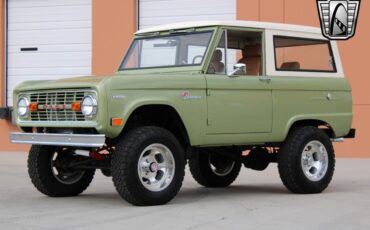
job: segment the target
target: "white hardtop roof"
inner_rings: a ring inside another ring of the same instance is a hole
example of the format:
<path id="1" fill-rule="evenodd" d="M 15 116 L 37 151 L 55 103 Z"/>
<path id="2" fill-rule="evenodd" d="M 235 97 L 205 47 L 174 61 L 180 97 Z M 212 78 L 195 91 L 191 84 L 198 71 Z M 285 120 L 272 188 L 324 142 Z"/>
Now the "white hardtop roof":
<path id="1" fill-rule="evenodd" d="M 296 25 L 290 24 L 276 23 L 253 21 L 247 21 L 236 20 L 232 21 L 192 21 L 176 23 L 161 25 L 148 28 L 137 31 L 135 34 L 141 34 L 162 31 L 166 31 L 174 29 L 182 29 L 198 27 L 219 26 L 241 27 L 254 28 L 273 30 L 289 31 L 302 32 L 308 33 L 321 34 L 320 28 L 308 26 Z"/>

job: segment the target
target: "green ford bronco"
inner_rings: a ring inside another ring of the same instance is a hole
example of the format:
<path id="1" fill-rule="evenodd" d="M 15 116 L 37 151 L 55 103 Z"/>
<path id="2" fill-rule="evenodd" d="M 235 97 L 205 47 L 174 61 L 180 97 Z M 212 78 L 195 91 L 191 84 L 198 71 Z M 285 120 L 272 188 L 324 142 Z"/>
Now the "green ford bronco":
<path id="1" fill-rule="evenodd" d="M 352 98 L 350 83 L 345 79 L 336 43 L 325 39 L 318 28 L 281 24 L 241 21 L 222 22 L 218 21 L 204 21 L 165 25 L 138 31 L 116 74 L 109 76 L 90 76 L 50 81 L 31 81 L 20 84 L 14 91 L 14 120 L 23 132 L 10 133 L 12 143 L 32 143 L 28 160 L 28 172 L 34 186 L 42 193 L 52 197 L 73 196 L 80 194 L 88 187 L 97 168 L 106 176 L 111 176 L 116 189 L 122 198 L 135 205 L 159 205 L 170 201 L 179 191 L 183 181 L 187 161 L 192 175 L 200 185 L 208 187 L 224 187 L 230 185 L 237 177 L 242 165 L 253 170 L 265 170 L 271 161 L 277 163 L 282 182 L 291 192 L 305 194 L 322 192 L 329 184 L 334 173 L 335 158 L 332 142 L 355 137 L 355 130 L 351 129 L 352 117 Z"/>

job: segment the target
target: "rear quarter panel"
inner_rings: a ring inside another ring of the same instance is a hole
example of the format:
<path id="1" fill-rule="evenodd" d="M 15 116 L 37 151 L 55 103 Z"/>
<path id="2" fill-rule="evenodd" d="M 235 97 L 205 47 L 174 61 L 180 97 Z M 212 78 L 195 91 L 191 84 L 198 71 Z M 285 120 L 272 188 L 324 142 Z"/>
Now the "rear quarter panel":
<path id="1" fill-rule="evenodd" d="M 307 120 L 319 120 L 328 123 L 332 128 L 336 137 L 345 136 L 350 130 L 352 122 L 352 103 L 351 88 L 347 79 L 335 77 L 331 78 L 325 77 L 281 77 L 273 76 L 271 82 L 272 86 L 273 106 L 273 125 L 272 132 L 274 140 L 284 140 L 290 128 L 296 121 Z"/>

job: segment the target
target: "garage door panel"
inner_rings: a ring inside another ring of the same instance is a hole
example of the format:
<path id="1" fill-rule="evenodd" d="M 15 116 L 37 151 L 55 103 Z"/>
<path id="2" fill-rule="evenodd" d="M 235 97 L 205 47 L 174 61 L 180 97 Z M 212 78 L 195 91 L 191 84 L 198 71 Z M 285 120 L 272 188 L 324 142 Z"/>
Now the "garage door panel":
<path id="1" fill-rule="evenodd" d="M 8 105 L 12 105 L 12 91 L 15 86 L 24 81 L 33 80 L 50 80 L 76 76 L 91 75 L 92 49 L 92 0 L 8 0 L 8 43 L 7 52 L 8 56 L 7 61 L 7 99 Z M 37 48 L 37 51 L 21 51 L 21 48 Z"/>
<path id="2" fill-rule="evenodd" d="M 87 17 L 80 17 L 82 16 L 74 13 L 71 13 L 67 12 L 69 13 L 59 14 L 49 14 L 35 15 L 27 16 L 21 15 L 23 16 L 13 18 L 9 17 L 10 22 L 18 23 L 27 22 L 28 20 L 34 22 L 63 22 L 67 16 L 68 18 L 69 16 L 69 21 L 74 21 L 89 20 L 92 18 L 85 16 Z"/>
<path id="3" fill-rule="evenodd" d="M 36 53 L 18 54 L 14 54 L 9 57 L 9 61 L 8 68 L 25 68 L 37 66 L 38 67 L 51 67 L 74 66 L 88 66 L 91 61 L 89 58 L 91 57 L 90 52 L 71 52 L 71 55 L 67 55 L 64 53 L 52 53 L 45 55 L 40 54 Z"/>
<path id="4" fill-rule="evenodd" d="M 161 1 L 155 0 L 139 0 L 139 25 L 140 29 L 146 28 L 152 26 L 177 22 L 199 20 L 234 20 L 236 17 L 236 0 L 204 0 L 200 1 L 196 0 L 190 0 L 186 1 L 182 0 L 165 0 Z"/>
<path id="5" fill-rule="evenodd" d="M 8 69 L 8 73 L 9 79 L 15 78 L 16 77 L 31 76 L 33 77 L 44 76 L 63 75 L 69 75 L 84 74 L 90 71 L 90 66 L 83 67 L 81 66 L 76 67 L 70 66 L 66 66 L 64 67 L 59 67 L 39 68 L 10 68 Z"/>
<path id="6" fill-rule="evenodd" d="M 59 44 L 43 45 L 39 45 L 37 46 L 38 50 L 36 51 L 26 51 L 29 52 L 45 53 L 50 52 L 78 52 L 82 51 L 91 52 L 92 48 L 91 44 L 87 43 L 83 44 L 82 43 L 78 43 L 76 44 Z M 23 44 L 18 44 L 16 45 L 8 46 L 8 54 L 19 53 L 20 53 L 21 48 L 25 47 L 25 45 Z"/>
<path id="7" fill-rule="evenodd" d="M 154 18 L 156 17 L 148 18 L 144 18 L 140 21 L 146 26 L 142 28 L 149 27 L 164 24 L 169 21 L 170 23 L 174 22 L 193 21 L 214 20 L 219 20 L 220 16 L 225 16 L 227 17 L 229 15 L 201 15 L 199 16 L 185 16 L 177 17 L 179 16 L 169 17 L 162 17 Z"/>
<path id="8" fill-rule="evenodd" d="M 10 0 L 8 3 L 8 7 L 9 9 L 14 8 L 19 8 L 24 7 L 31 8 L 38 7 L 59 6 L 66 6 L 85 5 L 89 5 L 91 2 L 91 0 L 18 0 L 14 1 Z"/>
<path id="9" fill-rule="evenodd" d="M 91 10 L 89 6 L 88 5 L 84 5 L 68 6 L 63 5 L 63 6 L 36 7 L 28 8 L 13 8 L 15 14 L 12 14 L 9 18 L 9 20 L 18 20 L 23 19 L 29 17 L 35 17 L 38 19 L 42 16 L 41 18 L 48 16 L 49 16 L 50 19 L 55 19 L 53 18 L 57 15 L 62 16 L 70 16 L 68 17 L 75 15 L 77 16 L 82 14 L 87 20 L 92 15 L 84 14 L 87 13 L 83 11 L 87 11 Z M 19 14 L 21 17 L 17 16 Z"/>
<path id="10" fill-rule="evenodd" d="M 228 6 L 229 5 L 224 3 L 220 4 L 214 4 L 212 5 L 212 9 L 209 9 L 209 6 L 201 7 L 194 7 L 194 5 L 199 5 L 199 3 L 186 2 L 186 3 L 181 4 L 180 3 L 181 7 L 172 5 L 170 5 L 166 7 L 167 11 L 165 15 L 168 16 L 181 15 L 189 13 L 192 15 L 197 15 L 222 14 L 226 14 L 224 13 L 232 14 L 236 10 L 231 8 Z M 162 9 L 164 7 L 156 3 L 152 3 L 154 4 L 149 4 L 146 6 L 142 6 L 142 11 L 139 12 L 144 16 L 145 15 L 156 16 L 164 16 Z M 230 1 L 226 1 L 226 3 L 228 2 Z"/>
<path id="11" fill-rule="evenodd" d="M 149 22 L 149 20 L 158 19 L 159 19 L 166 22 L 164 23 L 168 23 L 168 22 L 172 23 L 172 21 L 166 21 L 168 20 L 179 19 L 183 21 L 188 20 L 196 20 L 200 18 L 202 20 L 220 20 L 220 17 L 227 17 L 231 14 L 227 12 L 222 12 L 215 14 L 211 13 L 207 12 L 209 13 L 199 13 L 199 15 L 181 15 L 181 16 L 174 14 L 169 14 L 165 16 L 161 15 L 152 15 L 149 17 L 142 17 L 143 23 Z"/>
<path id="12" fill-rule="evenodd" d="M 196 8 L 194 6 L 199 6 L 206 7 L 204 6 L 212 7 L 216 5 L 219 5 L 228 6 L 231 4 L 235 4 L 235 1 L 229 0 L 201 0 L 203 1 L 195 0 L 148 0 L 140 0 L 140 4 L 147 4 L 151 6 L 151 7 L 155 7 L 156 5 L 156 3 L 170 7 L 175 5 L 179 6 L 193 5 L 194 8 Z"/>
<path id="13" fill-rule="evenodd" d="M 8 43 L 10 45 L 23 44 L 27 45 L 32 44 L 38 45 L 55 44 L 64 44 L 83 43 L 92 38 L 91 29 L 87 29 L 83 28 L 84 29 L 74 29 L 52 30 L 47 30 L 47 32 L 41 32 L 41 31 L 33 33 L 28 31 L 12 31 L 12 40 L 9 40 Z"/>
<path id="14" fill-rule="evenodd" d="M 13 23 L 12 27 L 10 31 L 22 31 L 26 27 L 30 30 L 45 30 L 45 29 L 49 30 L 68 29 L 85 28 L 91 26 L 91 20 L 79 20 L 79 23 L 76 23 L 76 21 L 72 21 L 46 22 L 23 22 Z"/>
<path id="15" fill-rule="evenodd" d="M 229 8 L 223 9 L 222 7 L 218 8 L 216 8 L 210 11 L 208 8 L 194 8 L 194 6 L 190 6 L 186 7 L 181 7 L 181 9 L 170 9 L 168 13 L 166 13 L 166 16 L 176 16 L 184 14 L 186 15 L 187 13 L 191 12 L 191 15 L 203 15 L 222 14 L 231 14 L 235 11 L 232 9 L 227 9 Z M 148 12 L 142 11 L 141 13 L 145 15 L 156 16 L 164 16 L 162 11 L 160 10 L 147 9 Z"/>

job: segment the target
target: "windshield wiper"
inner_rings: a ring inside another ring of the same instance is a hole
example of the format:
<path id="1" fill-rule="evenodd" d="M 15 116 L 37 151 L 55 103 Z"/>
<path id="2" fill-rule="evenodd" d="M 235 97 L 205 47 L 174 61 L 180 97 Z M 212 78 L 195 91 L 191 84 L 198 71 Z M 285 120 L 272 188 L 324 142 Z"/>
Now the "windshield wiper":
<path id="1" fill-rule="evenodd" d="M 176 35 L 186 34 L 191 33 L 196 31 L 196 29 L 195 28 L 192 28 L 188 29 L 174 30 L 170 30 L 167 32 L 171 35 L 175 34 Z M 138 34 L 138 37 L 147 37 L 158 36 L 162 33 L 160 32 L 166 32 L 164 31 L 157 31 L 155 32 L 150 32 L 146 33 Z M 167 35 L 162 35 L 165 36 Z"/>
<path id="2" fill-rule="evenodd" d="M 173 35 L 171 34 L 185 34 L 195 32 L 195 28 L 189 28 L 191 29 L 187 29 L 183 30 L 185 29 L 177 30 L 171 30 L 170 29 L 169 34 Z"/>
<path id="3" fill-rule="evenodd" d="M 150 32 L 146 33 L 140 34 L 137 36 L 141 38 L 142 37 L 152 36 L 156 36 L 160 35 L 160 32 Z"/>

